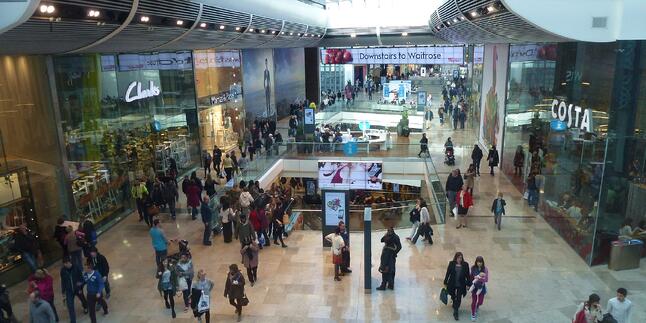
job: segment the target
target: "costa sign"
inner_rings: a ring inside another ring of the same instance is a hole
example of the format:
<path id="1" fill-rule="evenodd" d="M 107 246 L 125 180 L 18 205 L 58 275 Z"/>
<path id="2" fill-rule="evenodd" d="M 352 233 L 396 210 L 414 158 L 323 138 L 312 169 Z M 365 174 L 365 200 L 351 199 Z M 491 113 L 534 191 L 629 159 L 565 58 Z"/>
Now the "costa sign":
<path id="1" fill-rule="evenodd" d="M 559 120 L 565 124 L 567 124 L 567 129 L 574 127 L 589 133 L 593 132 L 593 125 L 592 110 L 588 108 L 584 109 L 579 106 L 576 106 L 572 104 L 568 104 L 562 100 L 554 99 L 551 106 L 552 117 Z"/>
<path id="2" fill-rule="evenodd" d="M 154 85 L 153 81 L 149 81 L 149 89 L 142 89 L 142 83 L 137 81 L 133 81 L 129 86 L 126 92 L 125 97 L 125 101 L 129 103 L 129 102 L 133 102 L 139 100 L 152 97 L 157 96 L 161 94 L 160 88 Z M 134 96 L 132 93 L 136 88 L 136 93 Z"/>

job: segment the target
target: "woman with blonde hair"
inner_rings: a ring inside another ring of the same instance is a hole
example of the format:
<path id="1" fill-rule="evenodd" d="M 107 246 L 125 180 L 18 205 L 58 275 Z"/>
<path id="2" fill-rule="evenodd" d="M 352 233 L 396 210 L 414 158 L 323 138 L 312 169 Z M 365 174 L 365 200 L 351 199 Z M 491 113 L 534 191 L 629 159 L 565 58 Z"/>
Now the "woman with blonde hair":
<path id="1" fill-rule="evenodd" d="M 198 322 L 202 322 L 202 316 L 204 313 L 206 323 L 210 323 L 210 293 L 213 289 L 214 283 L 206 278 L 206 272 L 202 269 L 200 269 L 197 274 L 197 280 L 193 283 L 191 291 L 191 307 L 193 311 L 194 316 L 198 319 Z"/>

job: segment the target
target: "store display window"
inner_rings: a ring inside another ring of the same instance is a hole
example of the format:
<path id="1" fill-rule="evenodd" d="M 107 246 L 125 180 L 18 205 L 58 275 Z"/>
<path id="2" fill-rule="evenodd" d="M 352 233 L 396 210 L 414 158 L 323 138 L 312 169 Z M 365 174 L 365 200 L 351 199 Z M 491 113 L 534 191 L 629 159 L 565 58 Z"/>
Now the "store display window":
<path id="1" fill-rule="evenodd" d="M 243 95 L 241 63 L 239 51 L 217 51 L 210 49 L 208 50 L 198 50 L 194 52 L 195 58 L 195 77 L 200 127 L 200 144 L 203 151 L 211 152 L 216 145 L 222 150 L 226 151 L 236 148 L 240 143 L 244 133 L 245 121 L 245 113 Z"/>
<path id="2" fill-rule="evenodd" d="M 90 219 L 100 226 L 110 223 L 131 208 L 130 193 L 131 183 L 137 178 L 161 176 L 178 176 L 193 169 L 199 163 L 197 114 L 191 52 L 172 53 L 67 56 L 54 58 L 54 71 L 67 159 L 67 169 L 76 205 L 78 220 Z"/>

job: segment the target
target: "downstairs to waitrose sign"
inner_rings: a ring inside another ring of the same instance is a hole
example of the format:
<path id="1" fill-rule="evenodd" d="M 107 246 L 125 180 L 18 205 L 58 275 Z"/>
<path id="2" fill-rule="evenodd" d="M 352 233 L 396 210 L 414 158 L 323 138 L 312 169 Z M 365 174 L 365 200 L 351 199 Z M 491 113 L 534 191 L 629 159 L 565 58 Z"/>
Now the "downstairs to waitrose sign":
<path id="1" fill-rule="evenodd" d="M 574 127 L 586 132 L 593 132 L 593 127 L 592 110 L 588 108 L 584 109 L 579 106 L 576 106 L 572 104 L 568 104 L 562 100 L 554 99 L 551 106 L 552 107 L 551 111 L 553 119 L 557 119 L 566 124 L 568 129 Z"/>

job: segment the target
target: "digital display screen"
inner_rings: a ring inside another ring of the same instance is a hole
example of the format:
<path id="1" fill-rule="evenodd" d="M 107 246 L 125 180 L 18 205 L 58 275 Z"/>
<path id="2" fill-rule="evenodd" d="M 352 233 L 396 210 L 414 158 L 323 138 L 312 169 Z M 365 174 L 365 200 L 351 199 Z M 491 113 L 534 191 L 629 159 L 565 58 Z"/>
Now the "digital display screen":
<path id="1" fill-rule="evenodd" d="M 322 189 L 341 189 L 345 190 L 354 189 L 379 190 L 383 189 L 383 166 L 382 162 L 359 162 L 337 161 L 318 161 L 319 187 Z"/>

